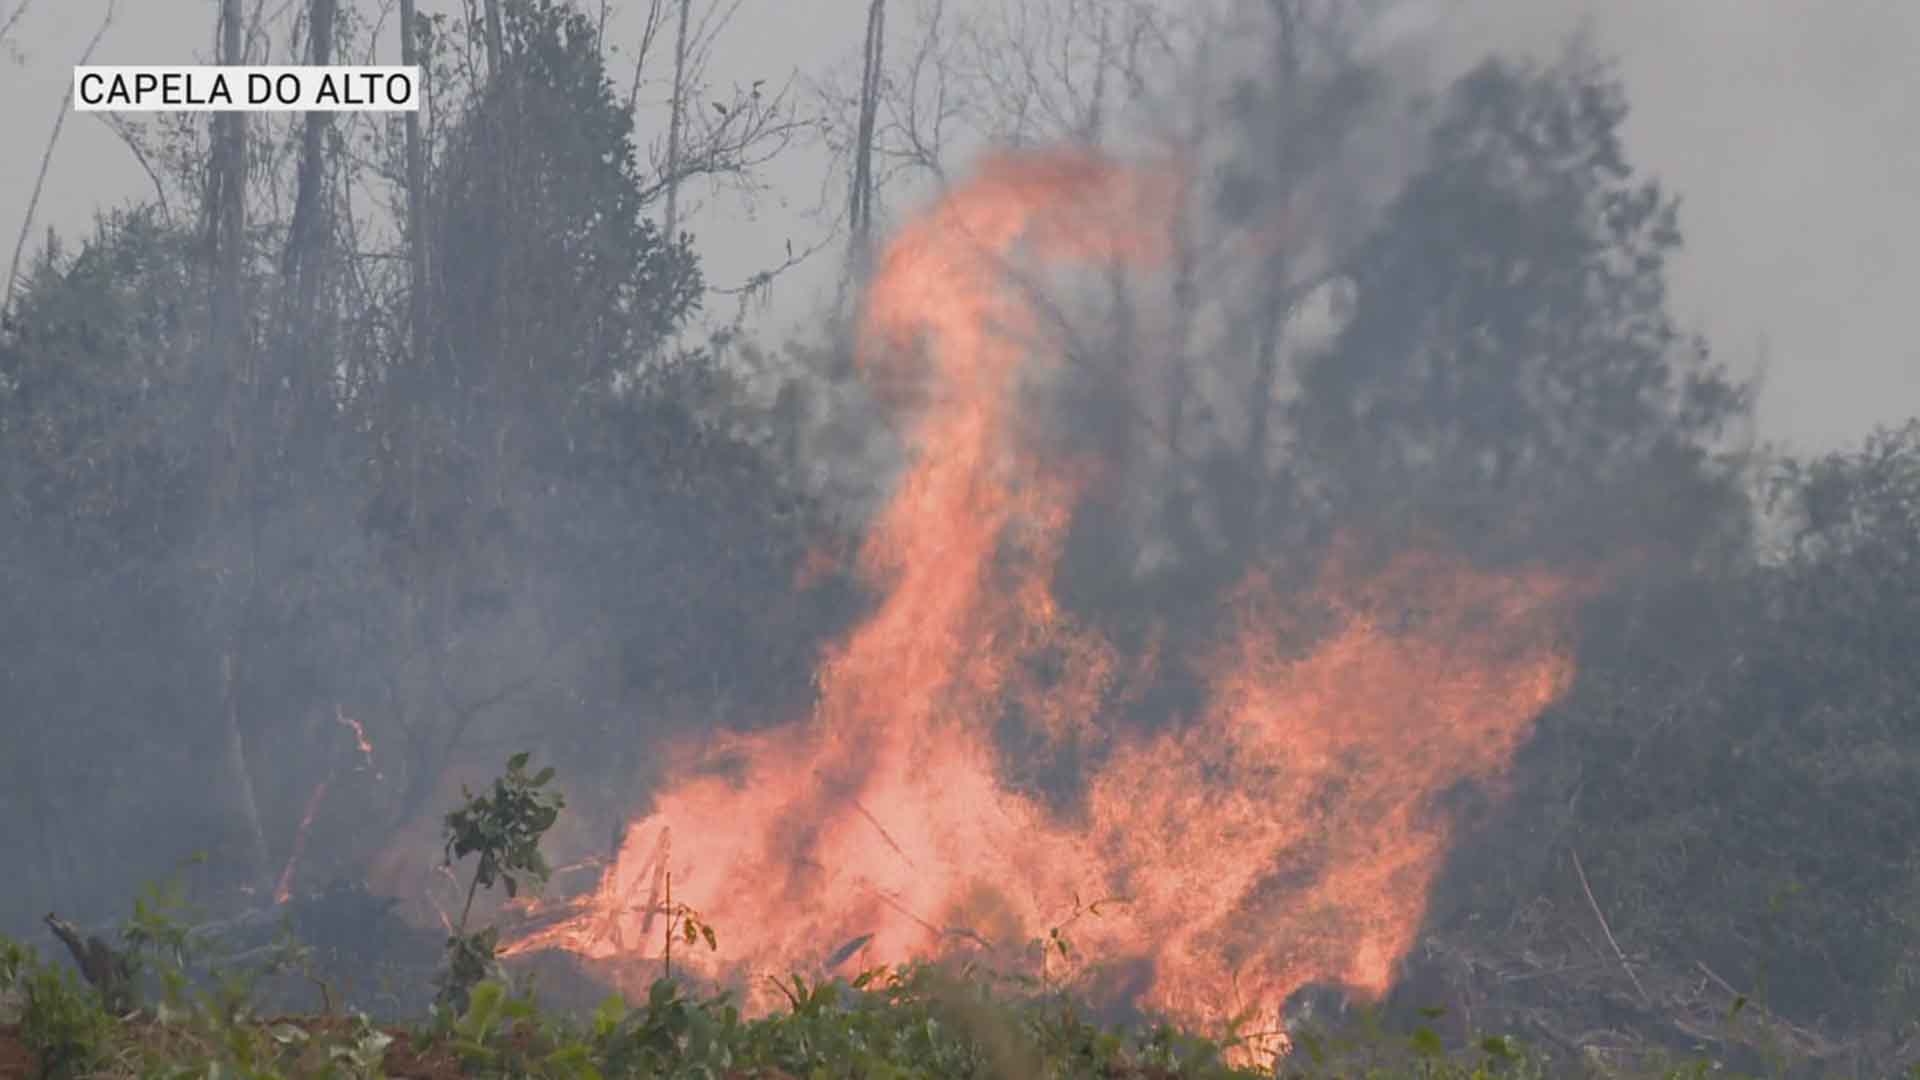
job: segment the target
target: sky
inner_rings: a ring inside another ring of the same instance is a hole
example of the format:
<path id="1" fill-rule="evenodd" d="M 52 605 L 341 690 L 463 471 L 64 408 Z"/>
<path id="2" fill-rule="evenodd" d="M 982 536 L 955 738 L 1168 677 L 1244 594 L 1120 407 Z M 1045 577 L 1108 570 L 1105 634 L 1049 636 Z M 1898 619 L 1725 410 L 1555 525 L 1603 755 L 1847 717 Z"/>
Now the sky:
<path id="1" fill-rule="evenodd" d="M 1920 36 L 1920 2 L 1900 0 L 1415 0 L 1430 3 L 1439 63 L 1465 64 L 1492 50 L 1550 52 L 1584 26 L 1602 51 L 1617 58 L 1634 108 L 1626 129 L 1632 159 L 1680 196 L 1687 250 L 1674 268 L 1674 306 L 1683 324 L 1706 335 L 1720 357 L 1741 374 L 1762 373 L 1761 436 L 1792 449 L 1818 452 L 1854 443 L 1869 427 L 1920 415 L 1920 338 L 1905 323 L 1920 292 L 1920 75 L 1911 53 Z M 34 0 L 0 57 L 0 233 L 11 251 L 73 65 L 105 12 L 107 0 Z M 741 8 L 717 48 L 711 78 L 720 83 L 819 75 L 857 62 L 865 0 L 740 0 Z M 714 198 L 692 222 L 712 281 L 723 286 L 782 260 L 788 238 L 802 248 L 819 234 L 805 213 L 820 198 L 823 158 L 800 152 L 776 164 L 755 206 Z M 145 180 L 117 139 L 94 116 L 71 114 L 56 148 L 33 228 L 84 229 L 95 210 L 141 196 Z M 213 38 L 214 0 L 120 0 L 116 19 L 93 63 L 189 63 L 206 57 Z M 818 272 L 780 283 L 777 312 L 802 312 L 825 276 Z M 454 10 L 458 0 L 418 0 L 423 11 Z M 615 19 L 610 37 L 620 40 L 625 22 Z M 0 19 L 18 2 L 0 0 Z M 962 7 L 992 0 L 953 0 Z"/>

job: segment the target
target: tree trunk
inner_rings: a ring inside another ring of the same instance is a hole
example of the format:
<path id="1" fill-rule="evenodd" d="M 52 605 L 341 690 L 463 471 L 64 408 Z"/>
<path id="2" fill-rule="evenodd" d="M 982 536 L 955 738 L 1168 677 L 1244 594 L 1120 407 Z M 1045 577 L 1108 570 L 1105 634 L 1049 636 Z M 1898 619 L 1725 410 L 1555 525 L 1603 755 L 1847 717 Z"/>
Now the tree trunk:
<path id="1" fill-rule="evenodd" d="M 871 256 L 871 224 L 874 189 L 871 167 L 872 147 L 877 116 L 882 69 L 884 30 L 884 0 L 871 0 L 867 22 L 857 141 L 855 146 L 849 206 L 850 268 L 856 283 L 865 278 Z"/>
<path id="2" fill-rule="evenodd" d="M 681 165 L 681 142 L 685 111 L 685 75 L 688 27 L 690 19 L 690 0 L 681 0 L 677 27 L 666 168 L 667 172 L 667 185 L 665 194 L 664 233 L 669 244 L 676 242 L 678 223 L 678 193 Z"/>
<path id="3" fill-rule="evenodd" d="M 239 723 L 235 677 L 235 653 L 230 649 L 221 656 L 222 689 L 228 768 L 233 778 L 236 804 L 249 835 L 250 880 L 256 888 L 271 880 L 270 859 L 263 822 L 249 768 L 242 731 Z"/>
<path id="4" fill-rule="evenodd" d="M 295 201 L 282 268 L 295 294 L 299 293 L 319 228 L 320 202 L 323 187 L 324 143 L 330 113 L 316 110 L 305 115 Z M 311 0 L 309 61 L 313 66 L 328 66 L 331 59 L 337 0 Z"/>
<path id="5" fill-rule="evenodd" d="M 432 436 L 426 421 L 425 398 L 429 381 L 430 349 L 427 331 L 429 270 L 425 212 L 425 159 L 418 113 L 405 116 L 406 204 L 405 232 L 411 274 L 408 309 L 409 343 L 406 356 L 397 361 L 389 390 L 388 427 L 404 459 L 398 464 L 406 498 L 400 557 L 403 562 L 404 598 L 402 616 L 405 656 L 416 658 L 429 655 L 427 613 L 433 601 L 433 583 L 427 572 L 429 564 L 421 539 L 425 444 Z M 417 64 L 415 0 L 400 0 L 402 62 Z M 396 727 L 410 733 L 426 720 L 409 690 L 396 688 Z M 410 770 L 409 786 L 421 782 Z"/>
<path id="6" fill-rule="evenodd" d="M 406 228 L 411 274 L 409 297 L 409 326 L 412 370 L 415 378 L 422 378 L 428 360 L 427 327 L 427 249 L 424 236 L 425 216 L 425 159 L 418 111 L 404 113 L 407 218 Z M 414 0 L 400 0 L 402 64 L 410 66 L 419 63 L 415 34 L 416 8 Z M 490 22 L 497 13 L 496 3 L 490 0 L 488 7 Z M 490 51 L 495 36 L 489 33 Z"/>
<path id="7" fill-rule="evenodd" d="M 490 78 L 497 77 L 501 69 L 503 53 L 503 27 L 500 0 L 485 0 L 486 40 L 489 67 L 488 72 Z"/>
<path id="8" fill-rule="evenodd" d="M 288 352 L 294 399 L 293 423 L 287 437 L 298 440 L 310 428 L 324 399 L 327 380 L 324 356 L 316 356 L 313 341 L 319 304 L 320 278 L 317 260 L 328 230 L 323 206 L 324 192 L 325 140 L 331 114 L 316 110 L 305 115 L 294 208 L 282 263 L 290 314 L 286 321 Z M 337 0 L 311 0 L 309 11 L 310 64 L 324 67 L 331 63 Z"/>
<path id="9" fill-rule="evenodd" d="M 228 111 L 214 114 L 213 156 L 207 209 L 213 266 L 209 336 L 221 407 L 213 448 L 211 529 L 222 530 L 235 506 L 248 518 L 247 536 L 256 537 L 252 492 L 252 373 L 242 275 L 246 232 L 247 133 L 244 112 Z M 249 769 L 239 714 L 237 664 L 244 615 L 229 625 L 227 643 L 220 660 L 221 710 L 233 796 L 249 840 L 250 880 L 257 886 L 269 881 L 270 869 L 266 836 Z M 222 0 L 220 10 L 220 60 L 229 65 L 244 63 L 242 0 Z M 257 586 L 257 560 L 250 549 L 237 587 L 247 591 Z M 243 613 L 250 604 L 236 605 Z"/>

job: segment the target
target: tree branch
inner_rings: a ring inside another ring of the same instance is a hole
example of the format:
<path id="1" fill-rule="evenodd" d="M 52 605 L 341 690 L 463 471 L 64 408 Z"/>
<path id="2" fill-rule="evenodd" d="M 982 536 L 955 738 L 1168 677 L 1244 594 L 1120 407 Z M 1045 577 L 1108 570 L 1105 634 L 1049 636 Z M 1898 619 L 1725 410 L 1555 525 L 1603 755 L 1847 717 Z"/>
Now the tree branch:
<path id="1" fill-rule="evenodd" d="M 31 5 L 32 0 L 19 0 L 13 10 L 7 17 L 4 22 L 0 22 L 0 45 L 4 45 L 5 41 Z"/>
<path id="2" fill-rule="evenodd" d="M 96 112 L 91 114 L 113 132 L 129 150 L 154 187 L 156 198 L 164 219 L 170 223 L 172 216 L 163 181 L 133 131 L 115 114 L 107 112 Z"/>
<path id="3" fill-rule="evenodd" d="M 1617 942 L 1589 884 L 1577 852 L 1570 849 L 1572 864 L 1587 899 L 1609 945 L 1644 1003 L 1650 1004 L 1651 1000 Z"/>
<path id="4" fill-rule="evenodd" d="M 9 314 L 20 262 L 34 220 L 55 149 L 72 102 L 72 88 L 70 83 L 62 98 L 61 105 L 43 154 L 12 255 L 4 291 L 0 293 L 0 319 Z M 106 13 L 75 66 L 86 66 L 112 24 L 116 13 L 118 0 L 108 0 Z M 0 32 L 0 40 L 25 10 L 27 0 L 23 0 Z"/>

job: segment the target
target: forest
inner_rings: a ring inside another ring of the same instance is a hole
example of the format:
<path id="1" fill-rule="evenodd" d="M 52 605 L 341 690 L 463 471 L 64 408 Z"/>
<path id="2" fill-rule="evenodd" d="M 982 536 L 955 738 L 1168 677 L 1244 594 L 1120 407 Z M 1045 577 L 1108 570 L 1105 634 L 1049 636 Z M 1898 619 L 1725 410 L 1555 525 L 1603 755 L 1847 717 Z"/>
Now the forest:
<path id="1" fill-rule="evenodd" d="M 196 6 L 222 63 L 420 63 L 429 88 L 419 113 L 162 113 L 108 117 L 147 193 L 71 235 L 22 223 L 0 310 L 0 1047 L 78 1045 L 97 1018 L 164 1059 L 38 1058 L 45 1075 L 1225 1076 L 1232 1075 L 1898 1075 L 1920 1054 L 1920 415 L 1819 455 L 1783 451 L 1756 429 L 1757 396 L 1674 311 L 1669 271 L 1685 236 L 1681 202 L 1630 159 L 1625 83 L 1584 38 L 1543 59 L 1490 54 L 1438 87 L 1375 30 L 1387 5 L 1271 0 L 861 4 L 867 36 L 828 79 L 723 84 L 709 69 L 736 0 L 625 0 L 640 40 L 613 40 L 602 0 L 208 2 Z M 750 209 L 805 150 L 824 161 L 817 232 L 740 280 L 715 277 L 693 221 Z M 183 957 L 211 926 L 259 954 L 275 926 L 299 936 L 308 978 L 265 981 L 260 1014 L 327 1017 L 249 1029 Z M 140 1004 L 47 932 L 50 922 L 148 959 Z M 826 284 L 791 331 L 763 315 L 805 272 Z M 541 1027 L 529 990 L 591 1019 Z M 442 1039 L 381 1033 L 424 1016 Z"/>

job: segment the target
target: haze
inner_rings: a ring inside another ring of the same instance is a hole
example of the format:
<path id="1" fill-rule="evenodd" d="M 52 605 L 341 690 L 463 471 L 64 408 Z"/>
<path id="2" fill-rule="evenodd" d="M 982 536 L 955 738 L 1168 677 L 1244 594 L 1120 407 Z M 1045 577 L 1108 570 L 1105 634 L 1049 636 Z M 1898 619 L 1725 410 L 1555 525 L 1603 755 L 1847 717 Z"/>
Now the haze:
<path id="1" fill-rule="evenodd" d="M 1494 50 L 1551 51 L 1585 25 L 1603 52 L 1618 57 L 1630 96 L 1629 149 L 1639 165 L 1681 195 L 1686 248 L 1674 271 L 1676 313 L 1738 371 L 1762 373 L 1761 436 L 1799 450 L 1829 450 L 1876 424 L 1896 422 L 1920 407 L 1920 347 L 1907 324 L 1920 276 L 1920 71 L 1911 60 L 1920 35 L 1920 5 L 1889 0 L 1842 3 L 1713 1 L 1501 2 L 1413 4 L 1409 24 L 1443 74 Z M 27 204 L 48 132 L 74 63 L 105 7 L 104 0 L 45 0 L 32 6 L 13 36 L 16 58 L 0 59 L 0 144 L 15 149 L 0 159 L 0 204 L 10 240 Z M 851 2 L 747 0 L 714 49 L 713 82 L 814 78 L 857 61 L 865 5 Z M 811 210 L 819 201 L 827 161 L 817 150 L 803 147 L 772 166 L 768 189 L 750 209 L 729 195 L 707 196 L 691 223 L 711 280 L 726 286 L 783 259 L 788 239 L 803 248 L 821 235 Z M 144 180 L 114 136 L 99 122 L 77 116 L 67 124 L 50 168 L 35 227 L 78 236 L 95 210 L 142 194 Z M 124 2 L 95 63 L 179 63 L 209 54 L 213 9 L 198 0 Z M 766 317 L 782 324 L 805 318 L 833 272 L 829 258 L 782 279 Z M 617 44 L 628 29 L 616 6 L 609 36 Z M 422 0 L 425 13 L 454 10 L 449 0 Z M 889 23 L 899 36 L 912 29 L 903 12 Z M 655 106 L 642 119 L 663 127 L 666 110 Z M 957 0 L 956 11 L 1006 0 Z"/>

